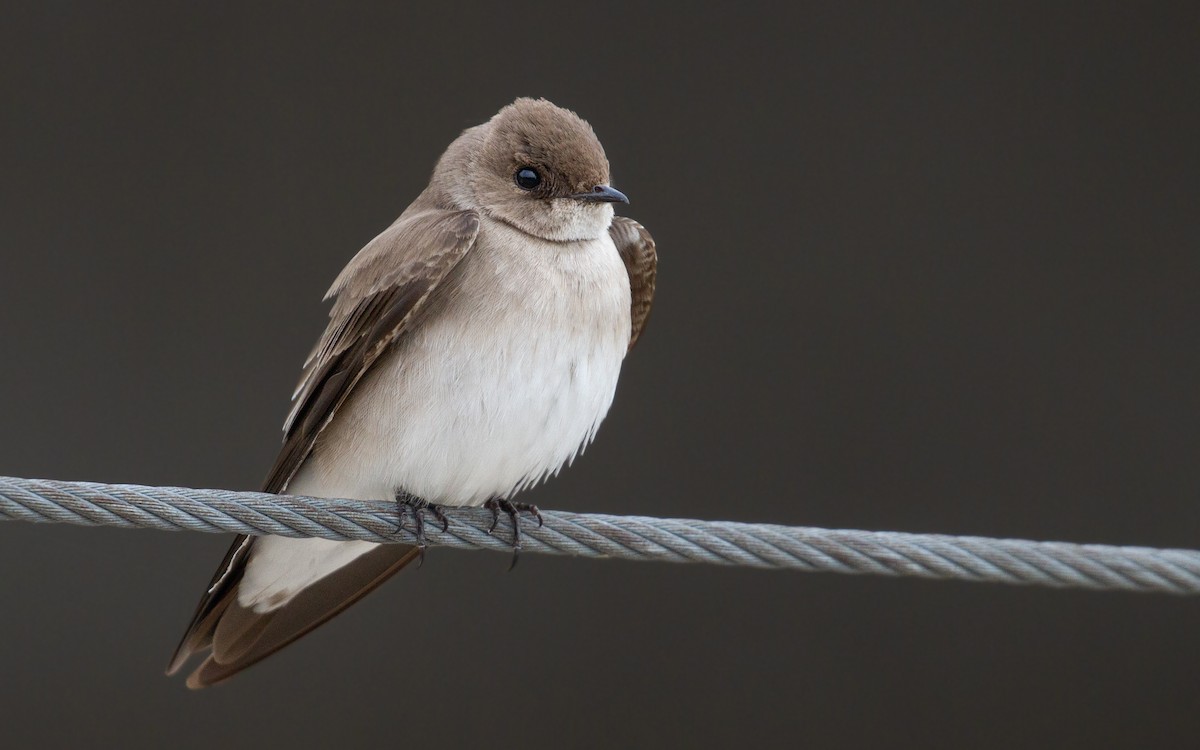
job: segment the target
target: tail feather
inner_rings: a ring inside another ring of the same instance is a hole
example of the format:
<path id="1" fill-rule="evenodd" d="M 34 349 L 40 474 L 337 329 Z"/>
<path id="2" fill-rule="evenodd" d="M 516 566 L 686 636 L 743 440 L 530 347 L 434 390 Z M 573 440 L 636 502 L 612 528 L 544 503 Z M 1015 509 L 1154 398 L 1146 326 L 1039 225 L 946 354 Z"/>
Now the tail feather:
<path id="1" fill-rule="evenodd" d="M 412 546 L 389 544 L 377 546 L 301 590 L 279 607 L 260 612 L 237 601 L 246 565 L 254 554 L 253 543 L 245 544 L 240 537 L 214 578 L 215 584 L 204 598 L 168 669 L 168 675 L 177 672 L 193 655 L 208 651 L 205 661 L 187 678 L 189 688 L 206 687 L 223 681 L 281 649 L 330 619 L 377 587 L 418 556 L 418 549 Z"/>

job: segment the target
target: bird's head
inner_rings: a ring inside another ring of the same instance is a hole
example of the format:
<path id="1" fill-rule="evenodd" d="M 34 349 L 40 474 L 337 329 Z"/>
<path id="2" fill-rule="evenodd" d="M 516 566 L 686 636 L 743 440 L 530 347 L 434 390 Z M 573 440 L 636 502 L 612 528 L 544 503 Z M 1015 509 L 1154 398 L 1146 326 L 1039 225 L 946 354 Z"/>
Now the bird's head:
<path id="1" fill-rule="evenodd" d="M 590 125 L 573 112 L 546 101 L 522 98 L 507 106 L 480 128 L 482 137 L 476 142 L 467 171 L 471 191 L 480 209 L 534 236 L 559 241 L 590 239 L 601 236 L 611 223 L 614 202 L 628 203 L 628 198 L 610 186 L 609 164 L 604 151 Z"/>

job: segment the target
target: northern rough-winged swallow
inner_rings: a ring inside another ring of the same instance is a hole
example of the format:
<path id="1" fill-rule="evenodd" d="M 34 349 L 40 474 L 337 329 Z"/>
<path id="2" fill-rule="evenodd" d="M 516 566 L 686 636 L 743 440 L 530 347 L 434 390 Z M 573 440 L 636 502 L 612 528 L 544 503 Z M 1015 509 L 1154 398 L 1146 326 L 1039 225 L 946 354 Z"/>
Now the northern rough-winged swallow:
<path id="1" fill-rule="evenodd" d="M 610 183 L 609 162 L 589 123 L 545 100 L 518 99 L 484 124 L 466 130 L 440 157 L 428 186 L 391 226 L 365 246 L 337 277 L 327 296 L 335 299 L 329 325 L 309 357 L 284 428 L 284 445 L 263 486 L 268 492 L 395 502 L 419 524 L 423 510 L 442 518 L 437 506 L 490 506 L 515 516 L 522 506 L 508 499 L 567 465 L 594 436 L 613 399 L 622 361 L 641 333 L 652 304 L 657 256 L 652 238 L 639 223 L 613 215 L 613 202 L 629 202 Z M 340 612 L 419 556 L 419 546 L 243 536 L 236 539 L 205 593 L 167 671 L 174 674 L 195 653 L 210 652 L 186 682 L 193 688 L 219 683 L 282 648 Z"/>

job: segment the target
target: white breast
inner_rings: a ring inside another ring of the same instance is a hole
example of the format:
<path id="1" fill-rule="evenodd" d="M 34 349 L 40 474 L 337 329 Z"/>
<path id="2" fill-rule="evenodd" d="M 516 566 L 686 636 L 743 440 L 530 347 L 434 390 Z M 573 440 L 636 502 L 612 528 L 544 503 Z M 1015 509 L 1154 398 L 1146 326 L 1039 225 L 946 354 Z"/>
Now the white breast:
<path id="1" fill-rule="evenodd" d="M 492 497 L 505 497 L 558 471 L 590 441 L 611 404 L 630 335 L 630 288 L 626 270 L 609 236 L 578 243 L 540 243 L 500 223 L 484 222 L 477 245 L 459 267 L 453 293 L 437 300 L 424 322 L 372 368 L 321 435 L 312 454 L 287 488 L 293 494 L 391 501 L 399 489 L 443 505 L 478 505 Z M 374 544 L 266 537 L 257 541 L 239 588 L 239 603 L 262 612 L 281 606 L 296 593 L 373 548 Z"/>
<path id="2" fill-rule="evenodd" d="M 461 266 L 455 293 L 437 303 L 427 321 L 370 372 L 321 438 L 311 459 L 289 488 L 291 492 L 389 499 L 399 488 L 442 505 L 477 505 L 494 496 L 507 496 L 554 473 L 589 442 L 611 404 L 630 333 L 630 290 L 626 271 L 610 238 L 574 243 L 538 243 L 502 224 L 489 222 L 481 226 L 480 239 Z"/>

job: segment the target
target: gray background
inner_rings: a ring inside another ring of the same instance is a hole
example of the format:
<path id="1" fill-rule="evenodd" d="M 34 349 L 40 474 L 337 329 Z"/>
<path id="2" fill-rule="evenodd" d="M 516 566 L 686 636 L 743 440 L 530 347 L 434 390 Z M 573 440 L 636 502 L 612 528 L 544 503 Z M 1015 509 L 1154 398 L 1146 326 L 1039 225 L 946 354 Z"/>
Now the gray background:
<path id="1" fill-rule="evenodd" d="M 5 11 L 0 27 L 1 473 L 22 476 L 254 488 L 270 463 L 299 363 L 324 324 L 320 296 L 341 266 L 414 197 L 449 140 L 518 95 L 539 95 L 575 109 L 597 127 L 634 215 L 654 232 L 662 253 L 659 296 L 648 333 L 627 365 L 613 412 L 583 460 L 529 499 L 567 509 L 1186 547 L 1200 546 L 1200 352 L 1197 348 L 1200 132 L 1198 12 L 1084 6 L 809 6 L 785 12 L 593 3 L 502 9 L 296 8 L 49 3 Z M 160 672 L 228 539 L 212 536 L 16 525 L 0 526 L 0 666 L 5 738 L 20 746 L 323 747 L 361 744 L 556 747 L 781 745 L 931 747 L 1182 746 L 1199 732 L 1197 600 L 533 557 L 508 575 L 504 556 L 440 551 L 310 637 L 223 687 L 194 694 Z"/>

